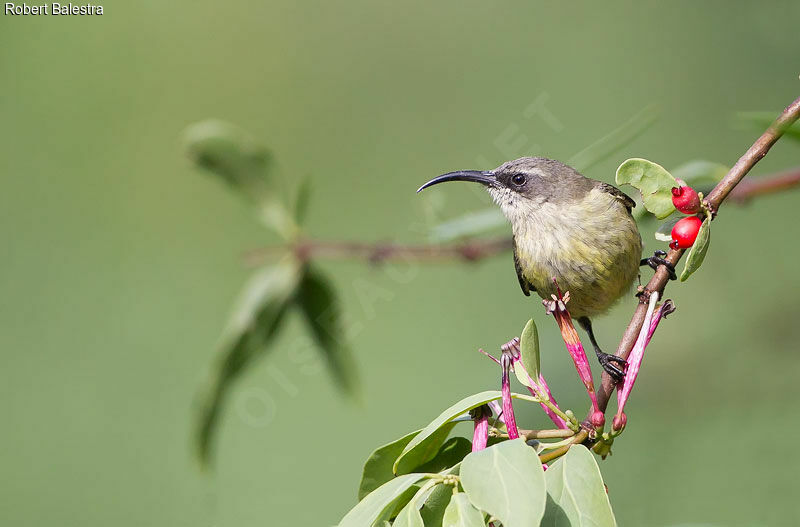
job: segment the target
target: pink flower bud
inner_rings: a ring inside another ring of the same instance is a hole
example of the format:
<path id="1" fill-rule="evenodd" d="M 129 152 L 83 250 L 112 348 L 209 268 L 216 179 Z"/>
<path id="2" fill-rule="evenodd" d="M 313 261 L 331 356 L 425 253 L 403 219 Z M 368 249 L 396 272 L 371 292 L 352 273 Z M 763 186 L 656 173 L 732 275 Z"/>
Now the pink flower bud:
<path id="1" fill-rule="evenodd" d="M 626 425 L 627 421 L 626 414 L 623 412 L 618 414 L 613 418 L 612 427 L 614 431 L 618 431 L 622 429 Z"/>
<path id="2" fill-rule="evenodd" d="M 590 420 L 592 424 L 595 428 L 601 428 L 605 423 L 605 418 L 603 412 L 598 410 L 593 412 Z"/>

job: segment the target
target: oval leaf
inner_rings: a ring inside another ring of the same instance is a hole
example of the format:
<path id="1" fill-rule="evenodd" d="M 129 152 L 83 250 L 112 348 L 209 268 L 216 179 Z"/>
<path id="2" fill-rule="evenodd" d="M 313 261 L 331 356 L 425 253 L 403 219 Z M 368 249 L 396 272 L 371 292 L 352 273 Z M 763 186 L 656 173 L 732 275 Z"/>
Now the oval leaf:
<path id="1" fill-rule="evenodd" d="M 546 500 L 545 475 L 535 450 L 527 445 L 523 438 L 507 441 L 469 455 L 462 462 L 460 472 L 461 483 L 470 500 L 474 505 L 499 519 L 505 527 L 527 527 L 539 525 L 545 510 Z"/>
<path id="2" fill-rule="evenodd" d="M 394 527 L 425 527 L 420 511 L 420 501 L 425 500 L 430 495 L 432 488 L 439 482 L 431 480 L 424 485 L 409 502 L 398 514 L 393 524 Z"/>
<path id="3" fill-rule="evenodd" d="M 452 497 L 444 513 L 442 527 L 484 527 L 485 525 L 483 518 L 483 514 L 473 506 L 466 494 L 462 493 L 458 493 Z"/>
<path id="4" fill-rule="evenodd" d="M 392 467 L 395 474 L 403 473 L 403 467 L 413 471 L 413 466 L 421 464 L 416 460 L 426 456 L 420 456 L 420 449 L 429 453 L 430 457 L 423 462 L 432 458 L 440 445 L 431 450 L 428 445 L 424 444 L 427 439 L 443 427 L 447 429 L 448 434 L 454 425 L 451 421 L 466 412 L 490 401 L 500 399 L 501 391 L 493 390 L 472 395 L 459 401 L 443 412 L 408 443 Z M 407 462 L 405 457 L 411 457 Z"/>
<path id="5" fill-rule="evenodd" d="M 374 490 L 395 477 L 392 469 L 394 462 L 401 453 L 405 447 L 420 431 L 415 431 L 390 443 L 381 446 L 374 450 L 365 463 L 362 472 L 362 477 L 359 485 L 358 496 L 359 501 Z"/>
<path id="6" fill-rule="evenodd" d="M 684 268 L 680 276 L 680 281 L 685 281 L 701 266 L 705 258 L 710 242 L 710 217 L 706 217 L 701 226 L 696 239 L 689 251 Z"/>
<path id="7" fill-rule="evenodd" d="M 530 319 L 526 325 L 522 333 L 520 338 L 521 360 L 524 367 L 533 379 L 538 379 L 540 372 L 540 356 L 538 331 L 533 319 Z"/>
<path id="8" fill-rule="evenodd" d="M 658 218 L 663 219 L 670 215 L 675 210 L 672 200 L 671 188 L 676 187 L 677 183 L 674 177 L 665 169 L 659 165 L 648 160 L 637 158 L 633 158 L 625 161 L 618 167 L 615 180 L 618 185 L 627 184 L 636 188 L 641 192 L 644 207 Z"/>
<path id="9" fill-rule="evenodd" d="M 414 473 L 398 477 L 386 483 L 368 495 L 346 514 L 339 524 L 339 527 L 361 527 L 370 526 L 383 516 L 387 510 L 395 505 L 395 500 L 401 497 L 416 483 L 425 477 L 425 474 Z"/>
<path id="10" fill-rule="evenodd" d="M 548 494 L 560 511 L 555 507 L 551 507 L 553 513 L 561 516 L 565 515 L 569 520 L 568 525 L 575 527 L 614 527 L 616 523 L 596 460 L 589 450 L 579 444 L 571 448 L 564 456 L 551 465 L 544 475 L 546 480 Z"/>
<path id="11" fill-rule="evenodd" d="M 443 516 L 453 495 L 453 487 L 448 485 L 440 485 L 434 487 L 420 511 L 425 527 L 442 527 Z"/>

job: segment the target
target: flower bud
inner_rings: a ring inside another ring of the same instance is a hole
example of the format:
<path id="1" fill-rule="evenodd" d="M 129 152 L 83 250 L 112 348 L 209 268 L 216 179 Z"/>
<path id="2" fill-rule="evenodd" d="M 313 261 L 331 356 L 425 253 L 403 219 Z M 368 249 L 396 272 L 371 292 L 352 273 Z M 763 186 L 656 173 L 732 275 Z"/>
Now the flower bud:
<path id="1" fill-rule="evenodd" d="M 626 425 L 627 419 L 626 415 L 623 411 L 615 416 L 612 423 L 612 427 L 614 431 L 618 431 L 622 429 Z"/>
<path id="2" fill-rule="evenodd" d="M 701 206 L 698 194 L 692 187 L 686 185 L 684 181 L 680 180 L 677 180 L 679 186 L 671 189 L 673 204 L 677 210 L 685 214 L 695 214 L 700 210 Z"/>
<path id="3" fill-rule="evenodd" d="M 601 428 L 605 423 L 605 418 L 603 412 L 598 410 L 593 412 L 590 420 L 592 424 L 595 428 Z"/>

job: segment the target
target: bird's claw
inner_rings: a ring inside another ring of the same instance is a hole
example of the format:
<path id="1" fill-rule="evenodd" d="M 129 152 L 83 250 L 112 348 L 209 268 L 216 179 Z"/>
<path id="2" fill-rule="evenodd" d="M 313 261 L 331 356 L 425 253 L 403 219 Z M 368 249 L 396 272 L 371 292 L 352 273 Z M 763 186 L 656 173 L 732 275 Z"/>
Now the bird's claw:
<path id="1" fill-rule="evenodd" d="M 627 364 L 627 361 L 621 357 L 612 354 L 604 353 L 598 353 L 598 359 L 600 364 L 606 373 L 608 373 L 617 384 L 624 379 L 624 369 Z"/>
<path id="2" fill-rule="evenodd" d="M 669 279 L 673 280 L 677 279 L 677 275 L 674 266 L 664 258 L 667 254 L 664 250 L 656 250 L 653 256 L 640 260 L 640 266 L 647 265 L 656 270 L 663 265 L 667 270 L 669 274 Z"/>

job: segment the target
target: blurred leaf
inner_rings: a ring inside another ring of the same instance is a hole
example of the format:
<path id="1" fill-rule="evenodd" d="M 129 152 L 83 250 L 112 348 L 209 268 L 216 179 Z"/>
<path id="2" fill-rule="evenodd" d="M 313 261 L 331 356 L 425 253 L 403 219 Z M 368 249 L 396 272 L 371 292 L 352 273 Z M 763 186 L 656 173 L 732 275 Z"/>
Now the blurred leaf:
<path id="1" fill-rule="evenodd" d="M 363 527 L 370 526 L 377 522 L 388 518 L 382 518 L 386 511 L 394 508 L 396 500 L 400 498 L 416 483 L 425 477 L 425 475 L 416 473 L 400 476 L 389 481 L 368 495 L 346 514 L 339 524 L 339 527 Z"/>
<path id="2" fill-rule="evenodd" d="M 748 123 L 754 125 L 752 128 L 762 131 L 774 123 L 776 115 L 770 112 L 738 112 L 737 117 L 740 122 Z M 800 140 L 800 124 L 796 122 L 790 124 L 783 129 L 784 137 L 796 140 Z"/>
<path id="3" fill-rule="evenodd" d="M 513 439 L 468 455 L 462 463 L 460 473 L 461 483 L 472 504 L 499 519 L 504 527 L 527 527 L 539 525 L 544 513 L 546 501 L 545 474 L 536 452 L 521 439 Z"/>
<path id="4" fill-rule="evenodd" d="M 196 440 L 199 457 L 202 463 L 207 463 L 210 457 L 212 442 L 220 412 L 225 398 L 233 382 L 250 363 L 265 352 L 280 326 L 283 317 L 291 300 L 292 293 L 297 284 L 299 275 L 297 265 L 290 263 L 263 269 L 255 274 L 244 288 L 221 339 L 221 353 L 209 389 L 202 397 L 202 405 L 200 410 Z"/>
<path id="5" fill-rule="evenodd" d="M 437 242 L 444 242 L 488 231 L 492 229 L 507 225 L 507 220 L 500 210 L 495 207 L 480 211 L 468 213 L 451 220 L 438 224 L 432 229 L 431 236 L 431 240 Z"/>
<path id="6" fill-rule="evenodd" d="M 357 380 L 356 367 L 349 347 L 345 340 L 341 319 L 339 301 L 329 279 L 312 266 L 306 265 L 297 292 L 296 301 L 304 315 L 312 333 L 325 356 L 327 365 L 334 379 L 342 390 L 346 393 L 353 396 L 357 395 Z"/>
<path id="7" fill-rule="evenodd" d="M 684 268 L 680 276 L 680 281 L 686 281 L 702 264 L 705 258 L 710 242 L 710 217 L 706 217 L 701 226 L 696 239 L 689 251 Z"/>
<path id="8" fill-rule="evenodd" d="M 420 465 L 414 469 L 415 472 L 434 473 L 438 473 L 457 464 L 462 461 L 464 457 L 470 453 L 472 448 L 472 444 L 470 440 L 460 436 L 448 439 L 439 449 L 432 459 Z M 431 438 L 435 437 L 438 434 L 434 434 Z"/>
<path id="9" fill-rule="evenodd" d="M 593 166 L 609 157 L 629 144 L 647 130 L 651 125 L 655 123 L 660 113 L 657 105 L 649 105 L 636 114 L 632 118 L 571 158 L 566 162 L 580 172 L 584 172 Z"/>
<path id="10" fill-rule="evenodd" d="M 671 188 L 678 186 L 675 178 L 661 166 L 648 160 L 637 158 L 633 158 L 625 161 L 618 167 L 615 180 L 618 185 L 628 184 L 636 188 L 641 192 L 644 206 L 659 219 L 663 219 L 670 215 L 675 209 L 672 200 Z"/>
<path id="11" fill-rule="evenodd" d="M 295 223 L 298 225 L 303 225 L 305 221 L 309 204 L 312 188 L 311 179 L 310 177 L 306 177 L 301 180 L 296 192 L 297 192 L 294 205 L 294 213 Z"/>
<path id="12" fill-rule="evenodd" d="M 445 511 L 453 495 L 453 487 L 446 485 L 437 485 L 432 490 L 420 511 L 425 527 L 442 527 L 442 522 Z"/>
<path id="13" fill-rule="evenodd" d="M 429 453 L 431 459 L 436 452 L 430 452 L 430 445 L 425 441 L 431 436 L 438 433 L 439 429 L 446 429 L 448 434 L 455 424 L 450 421 L 474 408 L 493 400 L 501 398 L 501 391 L 492 390 L 472 395 L 459 401 L 443 412 L 417 435 L 406 445 L 401 454 L 395 462 L 393 468 L 394 472 L 398 473 L 401 463 L 408 463 L 404 466 L 418 463 L 409 463 L 404 461 L 405 456 L 411 456 L 412 460 L 423 458 L 418 451 Z"/>
<path id="14" fill-rule="evenodd" d="M 694 160 L 683 164 L 672 170 L 671 173 L 674 178 L 683 180 L 697 191 L 706 194 L 727 174 L 729 168 L 719 163 L 703 160 Z"/>
<path id="15" fill-rule="evenodd" d="M 608 498 L 599 468 L 594 457 L 590 451 L 581 445 L 575 445 L 567 453 L 552 464 L 544 474 L 547 486 L 547 492 L 557 506 L 561 508 L 569 520 L 568 525 L 575 527 L 614 527 L 616 523 Z"/>
<path id="16" fill-rule="evenodd" d="M 523 365 L 527 371 L 534 380 L 538 380 L 540 372 L 540 355 L 538 333 L 537 327 L 533 319 L 530 319 L 524 328 L 520 338 L 521 360 Z"/>
<path id="17" fill-rule="evenodd" d="M 484 527 L 485 525 L 483 514 L 471 504 L 466 494 L 460 493 L 452 496 L 452 497 L 444 513 L 442 527 Z"/>
<path id="18" fill-rule="evenodd" d="M 185 132 L 185 146 L 190 159 L 198 166 L 216 175 L 252 202 L 259 203 L 270 195 L 268 171 L 271 157 L 267 149 L 256 142 L 250 134 L 237 126 L 223 121 L 210 119 L 189 126 Z"/>
<path id="19" fill-rule="evenodd" d="M 674 213 L 667 217 L 655 232 L 655 238 L 660 241 L 668 242 L 672 241 L 671 232 L 673 228 L 678 221 L 686 216 L 678 211 L 676 210 Z"/>

